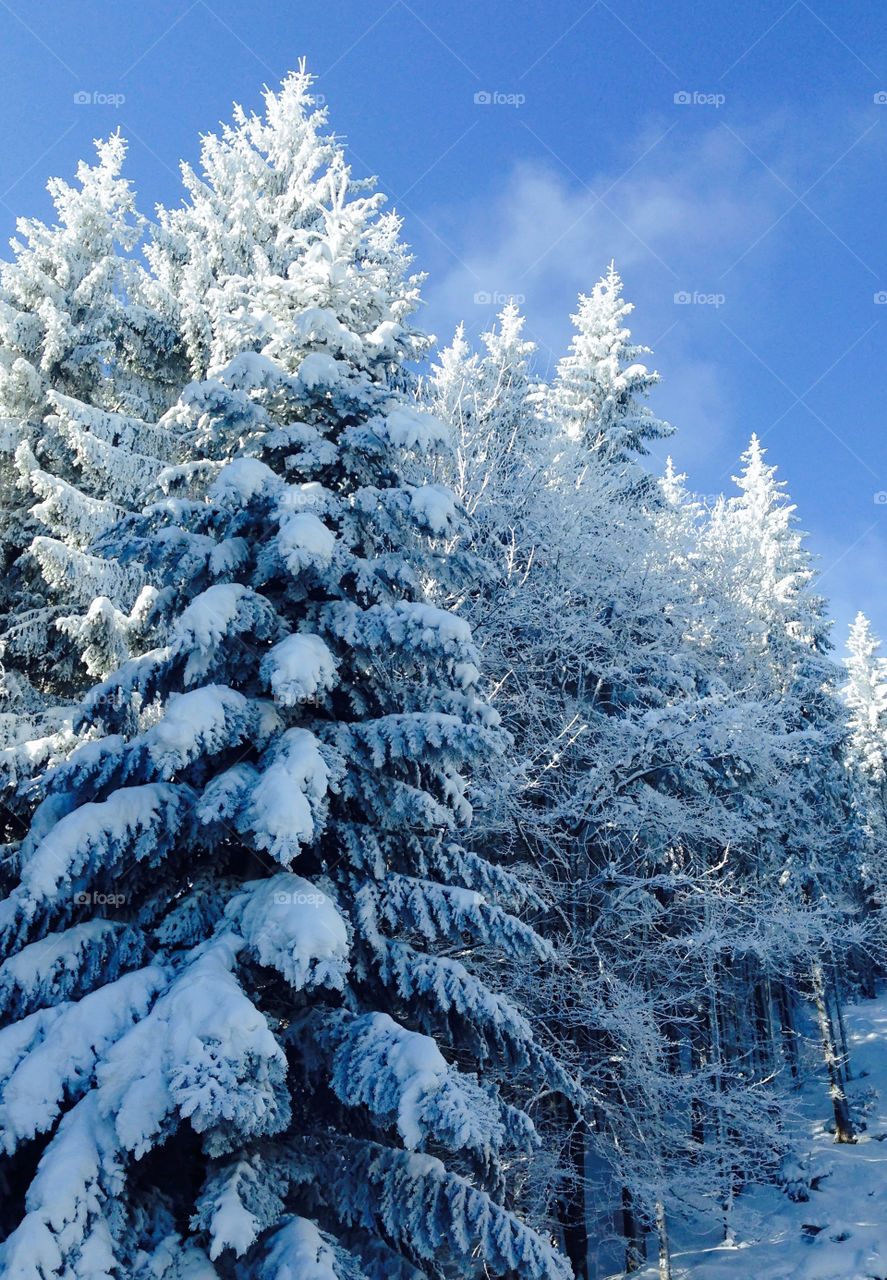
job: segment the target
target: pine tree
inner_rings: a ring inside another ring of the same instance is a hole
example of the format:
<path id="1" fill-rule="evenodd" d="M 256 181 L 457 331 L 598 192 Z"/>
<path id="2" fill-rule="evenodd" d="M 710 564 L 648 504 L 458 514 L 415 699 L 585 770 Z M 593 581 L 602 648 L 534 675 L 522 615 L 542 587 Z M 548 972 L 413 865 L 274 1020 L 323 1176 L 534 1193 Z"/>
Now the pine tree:
<path id="1" fill-rule="evenodd" d="M 585 389 L 584 430 L 576 432 L 573 412 L 557 421 L 563 387 L 544 397 L 530 377 L 513 307 L 500 317 L 500 332 L 482 337 L 488 353 L 472 357 L 460 332 L 434 371 L 432 406 L 455 427 L 459 460 L 453 482 L 472 519 L 473 546 L 492 567 L 459 601 L 481 644 L 497 707 L 520 747 L 521 757 L 507 774 L 484 778 L 484 802 L 475 827 L 477 840 L 541 871 L 556 910 L 542 922 L 573 962 L 568 992 L 558 972 L 545 984 L 527 975 L 524 991 L 595 1088 L 599 1121 L 592 1135 L 569 1109 L 557 1116 L 548 1146 L 562 1153 L 553 1184 L 566 1249 L 577 1274 L 583 1274 L 599 1210 L 585 1174 L 593 1149 L 619 1167 L 637 1240 L 643 1236 L 647 1207 L 666 1241 L 661 1201 L 667 1181 L 659 1120 L 679 1099 L 663 1028 L 675 1016 L 674 993 L 655 992 L 662 961 L 644 904 L 656 887 L 642 864 L 659 839 L 662 858 L 677 838 L 675 802 L 663 794 L 656 810 L 651 780 L 663 775 L 662 749 L 669 732 L 686 733 L 691 714 L 685 710 L 653 734 L 653 716 L 664 717 L 668 699 L 685 696 L 673 578 L 659 572 L 654 523 L 663 506 L 655 486 L 626 450 L 602 447 L 603 438 L 633 440 L 624 420 L 643 416 L 629 396 L 619 406 L 609 394 L 614 378 L 612 363 L 572 360 L 571 385 Z M 603 309 L 625 315 L 616 285 L 614 272 L 592 294 Z M 625 949 L 626 916 L 637 909 L 637 948 Z M 619 352 L 637 353 L 626 330 L 619 330 Z M 640 372 L 628 380 L 640 391 Z M 681 757 L 693 749 L 681 740 Z"/>
<path id="2" fill-rule="evenodd" d="M 651 353 L 649 348 L 632 343 L 630 331 L 621 323 L 634 307 L 622 299 L 622 281 L 612 262 L 606 276 L 595 285 L 590 295 L 580 295 L 577 313 L 571 317 L 577 331 L 572 341 L 569 355 L 560 360 L 553 389 L 554 413 L 573 437 L 582 438 L 590 452 L 603 455 L 613 464 L 647 452 L 643 441 L 667 436 L 673 428 L 657 419 L 648 406 L 640 402 L 660 379 L 658 374 L 647 369 L 637 358 Z"/>
<path id="3" fill-rule="evenodd" d="M 877 654 L 882 643 L 875 638 L 868 620 L 860 611 L 851 627 L 848 642 L 849 657 L 845 659 L 847 680 L 842 692 L 849 714 L 849 731 L 845 751 L 846 762 L 852 776 L 854 802 L 867 839 L 867 849 L 861 872 L 875 899 L 881 916 L 887 899 L 887 868 L 884 861 L 884 852 L 887 847 L 887 661 Z"/>
<path id="4" fill-rule="evenodd" d="M 844 661 L 847 668 L 847 682 L 844 689 L 844 699 L 850 711 L 850 733 L 848 752 L 861 770 L 875 783 L 881 784 L 887 776 L 887 660 L 877 655 L 882 643 L 874 637 L 869 620 L 860 611 L 851 627 L 848 642 L 849 657 Z"/>
<path id="5" fill-rule="evenodd" d="M 860 912 L 858 868 L 862 836 L 854 817 L 847 773 L 842 764 L 842 743 L 847 727 L 837 695 L 836 669 L 828 656 L 831 646 L 824 602 L 814 591 L 815 573 L 783 482 L 775 480 L 776 468 L 765 464 L 759 441 L 753 435 L 739 478 L 740 496 L 719 504 L 712 514 L 709 544 L 719 559 L 719 571 L 732 596 L 747 613 L 750 630 L 745 659 L 748 684 L 773 706 L 772 733 L 779 736 L 781 763 L 755 799 L 762 819 L 753 870 L 756 876 L 794 906 L 810 905 L 819 925 L 796 963 L 807 968 L 819 1020 L 835 1111 L 836 1141 L 854 1141 L 835 1023 L 840 1021 L 840 993 L 834 974 L 834 958 L 844 947 L 842 936 Z"/>
<path id="6" fill-rule="evenodd" d="M 129 510 L 138 509 L 176 453 L 176 442 L 156 421 L 180 391 L 185 377 L 169 300 L 132 255 L 146 230 L 129 183 L 120 176 L 127 146 L 119 134 L 97 143 L 98 163 L 78 166 L 76 188 L 56 179 L 48 184 L 59 220 L 55 226 L 20 219 L 14 261 L 3 265 L 0 293 L 0 488 L 2 492 L 3 585 L 0 600 L 0 640 L 5 668 L 8 738 L 15 738 L 16 712 L 49 709 L 86 687 L 87 673 L 80 661 L 84 648 L 95 675 L 97 648 L 121 650 L 122 634 L 138 620 L 126 617 L 144 583 L 133 569 L 126 573 L 89 555 L 90 544 Z M 65 622 L 59 598 L 94 610 L 89 625 Z M 119 635 L 98 645 L 99 635 L 115 630 Z M 59 713 L 42 717 L 51 727 Z"/>
<path id="7" fill-rule="evenodd" d="M 566 1261 L 510 1211 L 515 1181 L 536 1138 L 521 1103 L 520 1072 L 535 1086 L 579 1095 L 518 1010 L 474 973 L 476 952 L 548 961 L 551 948 L 512 913 L 533 898 L 520 880 L 465 847 L 467 773 L 504 743 L 495 714 L 477 693 L 477 654 L 466 622 L 427 601 L 431 584 L 450 586 L 466 569 L 463 555 L 446 547 L 459 525 L 452 496 L 425 482 L 422 455 L 440 446 L 445 428 L 413 401 L 405 362 L 423 348 L 408 322 L 417 291 L 394 219 L 378 215 L 379 197 L 355 185 L 300 72 L 267 96 L 264 119 L 238 112 L 233 126 L 204 141 L 202 181 L 186 174 L 190 202 L 166 216 L 151 257 L 167 288 L 187 279 L 185 321 L 194 378 L 171 413 L 192 444 L 180 492 L 113 527 L 95 552 L 142 567 L 159 586 L 140 651 L 89 693 L 80 710 L 80 743 L 65 761 L 24 782 L 32 824 L 14 859 L 20 878 L 3 905 L 0 990 L 14 1020 L 1 1036 L 3 1141 L 10 1156 L 3 1276 L 26 1280 L 64 1269 L 70 1276 L 255 1277 L 312 1273 L 369 1280 L 430 1275 L 568 1277 Z"/>

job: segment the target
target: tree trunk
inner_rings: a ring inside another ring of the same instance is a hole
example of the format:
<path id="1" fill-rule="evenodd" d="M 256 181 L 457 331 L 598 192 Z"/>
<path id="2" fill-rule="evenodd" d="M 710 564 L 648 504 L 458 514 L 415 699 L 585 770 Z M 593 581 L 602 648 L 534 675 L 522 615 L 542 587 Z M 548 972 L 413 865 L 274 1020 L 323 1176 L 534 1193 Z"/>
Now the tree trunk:
<path id="1" fill-rule="evenodd" d="M 828 1075 L 835 1120 L 835 1143 L 852 1143 L 856 1141 L 844 1085 L 841 1059 L 835 1040 L 831 1017 L 828 1007 L 824 974 L 821 963 L 817 961 L 812 966 L 812 985 L 818 1020 L 823 1043 L 824 1057 Z"/>
<path id="2" fill-rule="evenodd" d="M 843 1015 L 842 996 L 837 966 L 833 960 L 830 966 L 834 995 L 834 1005 L 837 1018 L 837 1024 L 842 1061 L 842 1065 L 845 1081 L 850 1081 L 852 1077 L 850 1061 L 846 1035 L 846 1029 Z"/>
<path id="3" fill-rule="evenodd" d="M 667 1221 L 664 1204 L 661 1200 L 657 1199 L 655 1210 L 657 1238 L 658 1242 L 658 1266 L 659 1280 L 672 1280 Z"/>
<path id="4" fill-rule="evenodd" d="M 583 1121 L 574 1118 L 570 1129 L 567 1148 L 569 1169 L 568 1174 L 568 1185 L 558 1207 L 565 1253 L 570 1262 L 577 1280 L 588 1280 L 588 1228 L 586 1199 L 585 1132 Z"/>
<path id="5" fill-rule="evenodd" d="M 623 1187 L 622 1198 L 623 1234 L 626 1240 L 625 1268 L 628 1273 L 636 1271 L 642 1267 L 646 1260 L 646 1245 L 645 1232 L 642 1224 L 635 1211 L 634 1201 L 631 1192 L 627 1187 Z"/>
<path id="6" fill-rule="evenodd" d="M 775 1014 L 775 1001 L 771 977 L 768 971 L 766 978 L 765 998 L 767 1015 L 768 1037 L 770 1052 L 771 1071 L 777 1071 L 779 1063 L 779 1036 Z"/>
<path id="7" fill-rule="evenodd" d="M 728 1140 L 721 1101 L 723 1090 L 722 1076 L 724 1062 L 716 981 L 717 976 L 715 964 L 709 957 L 706 962 L 706 978 L 709 1000 L 709 1031 L 713 1072 L 712 1077 L 715 1099 L 717 1155 L 722 1193 L 723 1233 L 725 1242 L 733 1243 L 732 1214 L 734 1197 L 733 1174 L 728 1149 Z"/>
<path id="8" fill-rule="evenodd" d="M 786 982 L 781 981 L 778 986 L 778 1006 L 783 1039 L 784 1053 L 791 1073 L 793 1085 L 797 1086 L 800 1082 L 797 1039 L 792 1016 L 792 995 Z"/>
<path id="9" fill-rule="evenodd" d="M 750 964 L 746 970 L 752 993 L 755 1029 L 755 1068 L 759 1077 L 768 1077 L 774 1069 L 776 1060 L 775 1051 L 775 1038 L 773 1032 L 772 1002 L 769 975 L 754 973 Z"/>

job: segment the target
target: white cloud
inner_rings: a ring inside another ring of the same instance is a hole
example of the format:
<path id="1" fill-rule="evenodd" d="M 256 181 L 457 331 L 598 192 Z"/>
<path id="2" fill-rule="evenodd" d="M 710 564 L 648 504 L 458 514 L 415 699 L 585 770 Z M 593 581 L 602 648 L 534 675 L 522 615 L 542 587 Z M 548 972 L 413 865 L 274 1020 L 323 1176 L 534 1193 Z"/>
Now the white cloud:
<path id="1" fill-rule="evenodd" d="M 651 128 L 625 151 L 627 169 L 635 157 L 645 156 L 627 175 L 597 173 L 586 186 L 555 167 L 555 161 L 520 161 L 492 194 L 436 211 L 435 223 L 447 248 L 437 245 L 426 291 L 426 324 L 446 343 L 460 320 L 474 336 L 489 324 L 499 307 L 474 301 L 475 295 L 517 296 L 527 317 L 527 335 L 538 343 L 540 371 L 551 371 L 566 348 L 573 330 L 569 318 L 580 292 L 589 290 L 614 258 L 625 282 L 626 297 L 637 305 L 632 324 L 635 339 L 654 347 L 666 337 L 668 365 L 662 368 L 662 347 L 650 362 L 664 377 L 653 407 L 680 429 L 670 446 L 677 461 L 691 472 L 715 458 L 735 424 L 728 371 L 701 355 L 694 308 L 676 308 L 673 295 L 681 289 L 729 293 L 731 277 L 719 277 L 777 218 L 791 200 L 749 151 L 719 125 L 688 137 L 676 128 L 661 141 L 665 126 Z M 766 236 L 756 252 L 756 270 L 777 247 L 777 240 Z"/>
<path id="2" fill-rule="evenodd" d="M 478 292 L 524 295 L 530 323 L 553 348 L 563 345 L 578 292 L 589 289 L 614 257 L 633 297 L 657 323 L 673 323 L 673 293 L 680 288 L 715 290 L 720 274 L 765 230 L 790 200 L 750 153 L 723 129 L 713 128 L 688 140 L 674 130 L 655 146 L 655 134 L 640 138 L 626 155 L 646 155 L 627 176 L 599 173 L 590 178 L 587 187 L 557 169 L 555 162 L 517 162 L 500 187 L 487 196 L 437 211 L 442 240 L 453 252 L 439 248 L 426 294 L 429 318 L 446 336 L 459 320 L 475 323 L 473 297 Z"/>
<path id="3" fill-rule="evenodd" d="M 522 296 L 527 336 L 538 343 L 540 372 L 550 374 L 570 339 L 577 294 L 590 288 L 614 258 L 636 310 L 630 322 L 635 339 L 655 349 L 649 364 L 663 373 L 663 383 L 653 392 L 652 408 L 679 429 L 673 437 L 656 445 L 653 466 L 669 453 L 697 491 L 729 489 L 751 431 L 767 432 L 789 395 L 778 379 L 795 380 L 794 371 L 782 369 L 778 352 L 767 359 L 776 373 L 751 394 L 765 408 L 760 420 L 748 419 L 749 387 L 736 384 L 750 366 L 759 373 L 753 353 L 741 351 L 743 340 L 753 346 L 761 306 L 780 313 L 785 267 L 792 262 L 799 219 L 812 216 L 792 207 L 794 197 L 781 180 L 799 192 L 815 181 L 867 125 L 847 112 L 807 119 L 772 117 L 725 127 L 722 121 L 687 129 L 683 122 L 657 143 L 666 127 L 655 124 L 622 149 L 626 168 L 644 156 L 627 174 L 597 172 L 588 177 L 587 188 L 550 158 L 520 161 L 483 197 L 459 199 L 426 215 L 450 250 L 426 241 L 423 264 L 429 269 L 425 323 L 446 343 L 460 320 L 475 337 L 491 322 L 498 307 L 472 303 L 476 292 Z M 847 624 L 862 606 L 887 640 L 887 601 L 882 586 L 887 537 L 854 517 L 840 504 L 800 515 L 825 573 L 822 588 L 832 598 L 836 645 L 843 645 Z M 675 305 L 673 295 L 680 290 L 725 294 L 725 308 Z M 791 457 L 776 451 L 772 459 L 791 483 Z M 844 541 L 835 533 L 842 523 L 854 527 Z"/>

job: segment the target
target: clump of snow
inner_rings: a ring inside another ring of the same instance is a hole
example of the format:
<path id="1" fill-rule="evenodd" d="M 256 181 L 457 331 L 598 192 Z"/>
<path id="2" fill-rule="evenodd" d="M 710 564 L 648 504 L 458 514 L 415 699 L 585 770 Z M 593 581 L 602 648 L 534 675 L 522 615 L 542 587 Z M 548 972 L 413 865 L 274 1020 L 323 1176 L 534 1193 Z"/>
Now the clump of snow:
<path id="1" fill-rule="evenodd" d="M 57 1130 L 43 1154 L 26 1200 L 27 1216 L 0 1247 L 0 1269 L 5 1280 L 40 1280 L 48 1276 L 110 1277 L 119 1271 L 108 1221 L 107 1201 L 123 1185 L 123 1171 L 111 1122 L 98 1114 L 96 1094 L 90 1092 L 62 1117 Z M 65 1261 L 75 1249 L 79 1258 L 76 1274 Z"/>
<path id="2" fill-rule="evenodd" d="M 138 859 L 156 856 L 163 840 L 169 839 L 181 825 L 187 805 L 185 792 L 179 787 L 166 782 L 116 789 L 104 801 L 87 803 L 59 819 L 37 846 L 22 869 L 22 882 L 35 898 L 54 897 L 62 884 L 86 872 L 112 869 L 125 857 Z"/>
<path id="3" fill-rule="evenodd" d="M 462 689 L 469 689 L 476 685 L 480 679 L 481 674 L 479 669 L 475 664 L 468 662 L 460 662 L 455 664 L 453 671 L 454 677 Z"/>
<path id="4" fill-rule="evenodd" d="M 151 966 L 128 974 L 75 1002 L 68 1002 L 36 1012 L 0 1032 L 0 1142 L 9 1155 L 22 1141 L 50 1128 L 59 1115 L 65 1098 L 82 1092 L 102 1056 L 136 1020 L 146 1014 L 157 991 L 165 984 L 166 976 L 161 966 Z"/>
<path id="5" fill-rule="evenodd" d="M 295 575 L 307 567 L 324 568 L 330 563 L 335 549 L 335 536 L 316 515 L 306 510 L 288 516 L 282 521 L 277 537 L 277 544 L 282 559 L 287 568 Z"/>
<path id="6" fill-rule="evenodd" d="M 399 350 L 399 341 L 403 338 L 404 330 L 403 325 L 391 320 L 387 320 L 382 322 L 373 330 L 365 335 L 363 340 L 365 349 L 368 355 L 378 357 L 396 358 Z"/>
<path id="7" fill-rule="evenodd" d="M 262 964 L 277 969 L 296 991 L 308 984 L 326 984 L 341 990 L 344 984 L 348 953 L 348 936 L 345 922 L 328 896 L 302 877 L 285 872 L 268 879 L 246 883 L 245 892 L 230 900 L 225 913 Z"/>
<path id="8" fill-rule="evenodd" d="M 300 512 L 311 507 L 321 509 L 333 505 L 335 501 L 330 491 L 318 482 L 306 482 L 306 483 L 286 485 L 277 502 L 275 510 L 278 518 L 283 519 L 291 513 Z"/>
<path id="9" fill-rule="evenodd" d="M 453 642 L 460 645 L 471 645 L 471 629 L 468 622 L 452 613 L 434 606 L 419 602 L 399 602 L 395 607 L 411 627 L 418 629 L 421 633 L 421 639 L 427 644 L 437 639 L 443 644 Z"/>
<path id="10" fill-rule="evenodd" d="M 244 993 L 231 971 L 240 941 L 227 936 L 212 942 L 186 966 L 155 1003 L 150 1013 L 111 1046 L 98 1070 L 99 1113 L 112 1118 L 121 1145 L 139 1157 L 150 1149 L 174 1113 L 188 1119 L 199 1134 L 223 1124 L 245 1136 L 277 1131 L 285 1121 L 280 1109 L 280 1093 L 286 1074 L 286 1060 L 263 1016 Z"/>
<path id="11" fill-rule="evenodd" d="M 444 534 L 456 523 L 457 515 L 452 493 L 444 487 L 434 484 L 426 484 L 411 491 L 411 512 L 419 524 L 423 525 L 436 534 Z"/>
<path id="12" fill-rule="evenodd" d="M 341 365 L 332 356 L 318 352 L 313 352 L 304 357 L 299 367 L 298 376 L 300 382 L 306 389 L 313 390 L 319 387 L 334 387 L 341 379 Z"/>
<path id="13" fill-rule="evenodd" d="M 327 308 L 313 307 L 307 309 L 293 319 L 291 326 L 292 333 L 303 347 L 312 344 L 324 345 L 347 356 L 359 358 L 362 352 L 361 338 L 343 325 L 333 312 Z"/>
<path id="14" fill-rule="evenodd" d="M 392 444 L 401 448 L 420 451 L 425 451 L 446 442 L 449 438 L 449 431 L 443 422 L 431 414 L 410 406 L 398 406 L 387 413 L 384 422 L 383 431 Z"/>
<path id="15" fill-rule="evenodd" d="M 283 1206 L 275 1192 L 264 1191 L 262 1184 L 266 1172 L 260 1155 L 249 1159 L 240 1159 L 217 1168 L 208 1175 L 196 1204 L 197 1211 L 191 1222 L 191 1227 L 206 1229 L 210 1238 L 210 1258 L 214 1261 L 229 1247 L 237 1256 L 241 1256 L 255 1240 L 266 1221 L 269 1210 L 273 1221 Z M 212 1277 L 218 1275 L 213 1268 Z"/>
<path id="16" fill-rule="evenodd" d="M 211 754 L 242 740 L 252 725 L 251 705 L 242 694 L 226 686 L 208 685 L 173 697 L 168 704 L 163 718 L 146 731 L 141 739 L 141 745 L 162 776 L 169 780 L 179 770 L 204 753 Z"/>
<path id="17" fill-rule="evenodd" d="M 85 921 L 63 931 L 51 933 L 30 943 L 4 961 L 0 967 L 0 1009 L 23 1004 L 39 1005 L 58 1002 L 60 990 L 67 993 L 69 985 L 78 973 L 88 969 L 92 955 L 100 955 L 118 941 L 123 927 L 119 923 L 99 918 Z"/>
<path id="18" fill-rule="evenodd" d="M 211 1245 L 210 1258 L 213 1262 L 229 1247 L 238 1256 L 242 1255 L 257 1237 L 262 1223 L 244 1205 L 239 1195 L 236 1181 L 233 1177 L 219 1195 L 210 1224 Z"/>
<path id="19" fill-rule="evenodd" d="M 336 661 L 328 647 L 319 636 L 308 633 L 293 633 L 271 648 L 262 661 L 259 674 L 282 705 L 292 706 L 323 691 L 332 689 L 336 682 Z"/>
<path id="20" fill-rule="evenodd" d="M 240 583 L 217 583 L 199 594 L 183 611 L 171 632 L 170 647 L 174 653 L 188 652 L 189 656 L 184 675 L 186 684 L 192 684 L 209 670 L 218 647 L 227 639 L 248 630 L 254 635 L 273 626 L 274 616 L 272 608 L 265 599 Z"/>
<path id="21" fill-rule="evenodd" d="M 336 1258 L 332 1248 L 328 1245 L 314 1223 L 302 1217 L 291 1217 L 271 1238 L 271 1246 L 261 1265 L 259 1273 L 260 1280 L 339 1280 L 341 1273 L 336 1266 Z"/>
<path id="22" fill-rule="evenodd" d="M 227 464 L 221 471 L 209 490 L 210 498 L 222 501 L 234 501 L 245 504 L 258 495 L 272 493 L 280 489 L 282 484 L 281 480 L 266 464 L 255 458 L 240 457 Z"/>
<path id="23" fill-rule="evenodd" d="M 386 1063 L 399 1087 L 398 1114 L 398 1128 L 406 1146 L 411 1149 L 419 1147 L 424 1139 L 423 1108 L 429 1094 L 437 1091 L 447 1076 L 448 1066 L 434 1041 L 428 1036 L 405 1030 L 385 1013 L 371 1014 L 372 1033 L 386 1041 Z"/>
<path id="24" fill-rule="evenodd" d="M 230 360 L 222 369 L 209 372 L 230 389 L 245 391 L 275 389 L 288 381 L 286 374 L 268 356 L 252 351 L 243 351 Z"/>
<path id="25" fill-rule="evenodd" d="M 294 728 L 282 735 L 275 748 L 272 761 L 264 771 L 252 792 L 246 819 L 255 836 L 258 847 L 265 849 L 285 866 L 289 866 L 303 845 L 314 839 L 323 820 L 323 805 L 329 785 L 329 771 L 314 735 L 304 729 Z"/>
<path id="26" fill-rule="evenodd" d="M 229 633 L 247 588 L 238 583 L 220 583 L 212 586 L 200 594 L 184 609 L 173 630 L 172 641 L 177 647 L 193 649 L 185 678 L 195 677 L 207 669 L 212 656 L 216 649 Z"/>

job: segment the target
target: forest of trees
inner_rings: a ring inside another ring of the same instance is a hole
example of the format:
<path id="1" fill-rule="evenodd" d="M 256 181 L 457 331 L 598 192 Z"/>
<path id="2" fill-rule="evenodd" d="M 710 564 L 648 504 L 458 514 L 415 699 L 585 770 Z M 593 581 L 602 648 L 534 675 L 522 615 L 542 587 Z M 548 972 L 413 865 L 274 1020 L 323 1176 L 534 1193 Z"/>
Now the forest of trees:
<path id="1" fill-rule="evenodd" d="M 792 1150 L 791 1118 L 814 1027 L 838 1142 L 854 1143 L 861 1120 L 848 1096 L 842 1002 L 873 993 L 881 973 L 887 869 L 887 661 L 861 613 L 841 663 L 794 506 L 755 435 L 730 495 L 703 504 L 670 465 L 661 477 L 645 464 L 648 443 L 673 433 L 645 402 L 658 377 L 633 339 L 615 265 L 577 301 L 572 344 L 549 382 L 541 378 L 516 305 L 509 303 L 475 351 L 461 329 L 440 349 L 415 326 L 421 283 L 382 195 L 352 175 L 303 69 L 203 144 L 200 174 L 183 165 L 183 202 L 148 219 L 137 207 L 118 134 L 101 142 L 72 185 L 51 181 L 56 223 L 22 220 L 0 283 L 0 788 L 0 1274 L 7 1280 L 536 1280 L 596 1280 L 589 1261 L 601 1239 L 616 1240 L 626 1273 L 652 1259 L 670 1277 L 669 1226 L 708 1205 L 731 1242 L 734 1200 L 748 1182 L 769 1180 L 802 1197 L 806 1172 Z"/>

